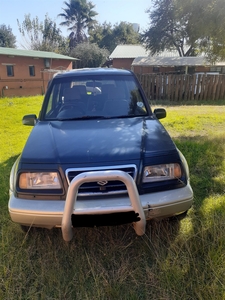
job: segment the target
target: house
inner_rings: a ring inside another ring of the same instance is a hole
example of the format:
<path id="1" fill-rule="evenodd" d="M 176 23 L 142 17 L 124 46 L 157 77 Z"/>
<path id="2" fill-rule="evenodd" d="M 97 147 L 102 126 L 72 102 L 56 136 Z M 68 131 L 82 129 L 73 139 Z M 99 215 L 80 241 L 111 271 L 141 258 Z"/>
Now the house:
<path id="1" fill-rule="evenodd" d="M 172 51 L 164 51 L 153 56 L 150 56 L 150 52 L 145 49 L 142 45 L 118 45 L 112 53 L 109 58 L 113 60 L 113 67 L 117 68 L 121 68 L 133 70 L 137 74 L 147 74 L 151 73 L 164 74 L 192 74 L 197 72 L 202 73 L 211 72 L 223 74 L 225 73 L 225 62 L 219 62 L 213 65 L 207 61 L 204 56 L 192 57 L 179 57 L 176 50 Z"/>
<path id="2" fill-rule="evenodd" d="M 133 61 L 138 57 L 146 58 L 150 57 L 150 51 L 147 51 L 145 47 L 143 45 L 137 44 L 139 45 L 128 44 L 126 45 L 118 45 L 114 50 L 109 57 L 112 62 L 112 66 L 116 68 L 122 68 L 131 70 Z M 165 51 L 156 55 L 159 57 L 173 57 L 177 56 L 177 51 Z"/>
<path id="3" fill-rule="evenodd" d="M 219 62 L 214 65 L 208 62 L 204 56 L 192 57 L 180 57 L 176 56 L 172 57 L 164 56 L 155 56 L 149 57 L 144 56 L 142 57 L 138 57 L 133 60 L 131 69 L 137 74 L 148 74 L 152 73 L 165 74 L 186 74 L 203 73 L 212 72 L 220 74 L 225 74 L 225 62 Z"/>
<path id="4" fill-rule="evenodd" d="M 148 56 L 148 53 L 145 48 L 141 45 L 118 45 L 114 50 L 109 57 L 112 62 L 112 66 L 115 68 L 123 69 L 127 69 L 130 70 L 131 68 L 132 63 L 135 58 L 141 56 Z"/>
<path id="5" fill-rule="evenodd" d="M 56 72 L 60 72 L 72 69 L 73 61 L 78 59 L 51 52 L 27 50 L 0 47 L 0 97 L 9 96 L 24 96 L 41 94 L 45 93 L 49 81 Z"/>

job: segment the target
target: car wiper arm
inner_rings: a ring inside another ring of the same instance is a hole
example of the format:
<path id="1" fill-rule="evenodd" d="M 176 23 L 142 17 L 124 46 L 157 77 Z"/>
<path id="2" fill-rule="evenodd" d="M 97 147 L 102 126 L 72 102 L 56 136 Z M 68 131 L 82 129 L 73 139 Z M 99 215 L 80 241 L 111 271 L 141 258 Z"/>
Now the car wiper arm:
<path id="1" fill-rule="evenodd" d="M 138 117 L 142 115 L 137 115 L 131 114 L 133 115 L 129 115 L 125 114 L 127 115 L 120 115 L 112 116 L 108 117 L 111 119 L 122 118 L 129 118 Z"/>
<path id="2" fill-rule="evenodd" d="M 73 120 L 83 120 L 98 119 L 107 119 L 110 117 L 100 116 L 92 116 L 86 115 L 88 116 L 74 117 L 62 118 L 58 118 L 56 119 L 60 121 Z"/>
<path id="3" fill-rule="evenodd" d="M 80 118 L 82 119 L 86 119 L 84 120 L 93 119 L 108 119 L 108 117 L 100 115 L 96 116 L 91 115 L 87 115 Z"/>

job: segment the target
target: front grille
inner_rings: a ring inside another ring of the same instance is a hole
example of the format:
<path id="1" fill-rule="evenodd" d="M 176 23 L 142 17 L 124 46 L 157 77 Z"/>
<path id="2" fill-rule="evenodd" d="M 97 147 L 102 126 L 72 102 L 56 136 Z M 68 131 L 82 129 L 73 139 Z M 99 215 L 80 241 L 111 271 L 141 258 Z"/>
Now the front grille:
<path id="1" fill-rule="evenodd" d="M 120 181 L 110 181 L 106 182 L 91 182 L 85 183 L 81 185 L 78 192 L 78 196 L 88 196 L 111 195 L 116 194 L 127 193 L 127 191 L 126 187 L 124 183 Z M 117 170 L 122 171 L 127 173 L 136 181 L 137 171 L 136 165 L 123 165 L 121 166 L 110 166 L 98 168 L 93 168 L 67 169 L 66 172 L 66 177 L 69 185 L 71 181 L 72 181 L 74 177 L 80 174 L 85 172 L 100 171 L 104 171 Z"/>

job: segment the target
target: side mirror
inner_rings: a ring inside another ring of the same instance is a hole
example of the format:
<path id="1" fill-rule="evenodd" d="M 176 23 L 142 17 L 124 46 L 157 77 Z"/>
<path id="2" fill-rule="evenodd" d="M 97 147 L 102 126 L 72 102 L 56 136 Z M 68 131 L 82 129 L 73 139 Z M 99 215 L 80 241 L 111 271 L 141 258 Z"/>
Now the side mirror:
<path id="1" fill-rule="evenodd" d="M 22 124 L 24 125 L 33 126 L 36 124 L 37 120 L 37 116 L 35 114 L 31 114 L 29 115 L 25 115 L 22 120 Z"/>
<path id="2" fill-rule="evenodd" d="M 166 117 L 166 110 L 163 108 L 156 108 L 154 111 L 154 113 L 157 119 L 161 119 Z"/>

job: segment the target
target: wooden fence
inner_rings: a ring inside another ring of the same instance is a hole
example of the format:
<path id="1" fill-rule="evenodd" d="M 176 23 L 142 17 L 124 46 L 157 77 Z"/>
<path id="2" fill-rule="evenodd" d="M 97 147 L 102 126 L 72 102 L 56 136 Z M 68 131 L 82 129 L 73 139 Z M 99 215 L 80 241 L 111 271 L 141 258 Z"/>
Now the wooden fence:
<path id="1" fill-rule="evenodd" d="M 149 100 L 167 100 L 172 101 L 205 100 L 221 100 L 225 99 L 225 75 L 212 75 L 206 74 L 184 75 L 175 75 L 177 74 L 169 75 L 145 74 L 137 75 L 137 76 Z"/>

